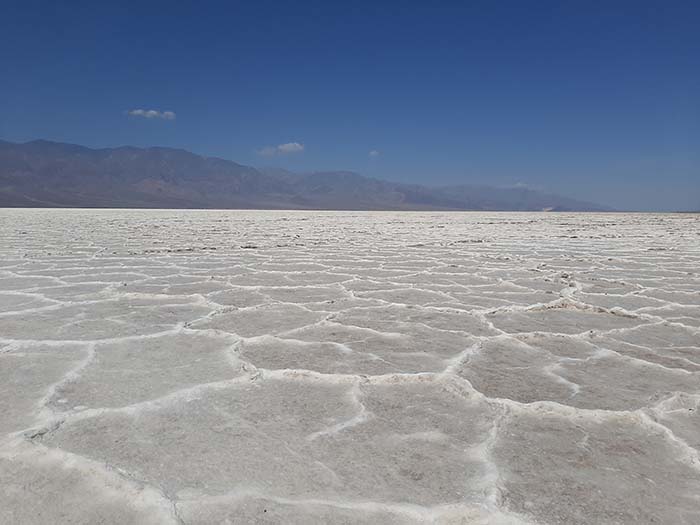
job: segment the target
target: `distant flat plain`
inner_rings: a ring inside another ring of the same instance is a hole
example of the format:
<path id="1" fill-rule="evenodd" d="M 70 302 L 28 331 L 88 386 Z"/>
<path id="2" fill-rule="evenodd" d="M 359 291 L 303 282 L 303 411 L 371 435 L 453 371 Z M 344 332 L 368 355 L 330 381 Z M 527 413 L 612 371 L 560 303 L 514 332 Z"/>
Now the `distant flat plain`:
<path id="1" fill-rule="evenodd" d="M 0 523 L 29 523 L 481 523 L 485 524 L 700 523 L 700 216 L 696 214 L 617 214 L 0 209 Z"/>

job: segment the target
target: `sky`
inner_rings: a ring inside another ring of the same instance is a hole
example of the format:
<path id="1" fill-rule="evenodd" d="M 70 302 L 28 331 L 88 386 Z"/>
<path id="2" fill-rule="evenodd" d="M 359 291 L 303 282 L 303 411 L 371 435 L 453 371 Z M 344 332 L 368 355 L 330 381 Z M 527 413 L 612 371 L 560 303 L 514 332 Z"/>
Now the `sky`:
<path id="1" fill-rule="evenodd" d="M 525 186 L 609 205 L 619 209 L 656 210 L 700 210 L 700 1 L 467 1 L 239 2 L 31 2 L 3 1 L 0 19 L 0 139 L 19 142 L 46 139 L 98 147 L 126 145 L 175 147 L 255 166 L 276 166 L 296 171 L 349 170 L 387 180 L 435 185 L 482 184 L 502 187 Z"/>

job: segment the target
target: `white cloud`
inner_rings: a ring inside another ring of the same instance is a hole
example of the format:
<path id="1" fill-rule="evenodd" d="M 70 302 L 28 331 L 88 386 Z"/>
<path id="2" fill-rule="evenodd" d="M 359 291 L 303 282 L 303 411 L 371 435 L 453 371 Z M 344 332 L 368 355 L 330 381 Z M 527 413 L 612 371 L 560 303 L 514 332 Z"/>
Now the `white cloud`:
<path id="1" fill-rule="evenodd" d="M 369 157 L 375 158 L 379 156 L 380 156 L 380 152 L 377 150 L 372 150 L 368 153 Z"/>
<path id="2" fill-rule="evenodd" d="M 304 145 L 296 142 L 281 144 L 276 148 L 282 153 L 291 153 L 300 152 L 304 150 Z"/>
<path id="3" fill-rule="evenodd" d="M 267 146 L 258 151 L 258 154 L 264 156 L 272 156 L 303 152 L 305 148 L 303 144 L 296 142 L 291 142 L 289 143 L 282 144 L 275 146 Z"/>
<path id="4" fill-rule="evenodd" d="M 149 119 L 153 119 L 155 118 L 167 120 L 173 120 L 176 118 L 176 114 L 172 111 L 163 111 L 138 109 L 135 109 L 127 111 L 127 115 L 141 117 Z"/>

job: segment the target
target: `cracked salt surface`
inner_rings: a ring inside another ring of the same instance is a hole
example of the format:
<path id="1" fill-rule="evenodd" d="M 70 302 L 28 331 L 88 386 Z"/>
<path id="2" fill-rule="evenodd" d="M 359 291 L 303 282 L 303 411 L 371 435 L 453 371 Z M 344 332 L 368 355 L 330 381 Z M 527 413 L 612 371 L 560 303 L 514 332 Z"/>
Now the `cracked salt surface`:
<path id="1" fill-rule="evenodd" d="M 404 213 L 82 210 L 0 210 L 0 523 L 443 523 L 447 524 L 700 523 L 700 216 L 691 215 L 472 213 Z"/>

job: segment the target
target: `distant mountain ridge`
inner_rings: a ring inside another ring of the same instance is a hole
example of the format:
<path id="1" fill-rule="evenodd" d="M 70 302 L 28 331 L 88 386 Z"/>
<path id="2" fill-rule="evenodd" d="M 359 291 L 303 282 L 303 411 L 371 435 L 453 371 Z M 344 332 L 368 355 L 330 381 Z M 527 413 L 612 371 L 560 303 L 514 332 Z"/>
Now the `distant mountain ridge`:
<path id="1" fill-rule="evenodd" d="M 604 206 L 523 188 L 496 188 L 466 185 L 435 187 L 382 181 L 346 171 L 321 172 L 300 174 L 278 169 L 259 169 L 218 158 L 200 156 L 184 150 L 160 147 L 140 148 L 126 146 L 114 148 L 93 149 L 78 145 L 38 140 L 25 143 L 0 142 L 0 207 L 91 207 L 267 209 L 408 210 L 610 211 Z"/>

